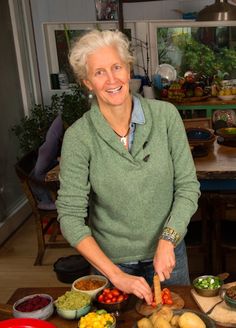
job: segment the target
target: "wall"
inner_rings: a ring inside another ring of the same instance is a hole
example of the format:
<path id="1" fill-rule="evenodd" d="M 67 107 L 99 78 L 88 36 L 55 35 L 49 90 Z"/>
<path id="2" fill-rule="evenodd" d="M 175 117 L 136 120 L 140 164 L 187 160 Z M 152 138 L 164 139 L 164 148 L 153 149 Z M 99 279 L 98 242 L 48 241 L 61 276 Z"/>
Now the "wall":
<path id="1" fill-rule="evenodd" d="M 1 112 L 0 127 L 0 245 L 10 233 L 22 222 L 22 218 L 19 214 L 16 218 L 15 211 L 24 198 L 21 187 L 15 173 L 14 166 L 19 149 L 15 138 L 10 132 L 10 128 L 20 120 L 23 116 L 23 107 L 19 81 L 16 57 L 13 38 L 12 28 L 8 4 L 8 1 L 0 1 L 0 17 L 1 27 L 0 31 L 1 49 L 0 72 L 1 72 L 0 87 L 0 108 Z M 7 229 L 3 232 L 2 227 L 4 224 Z M 15 221 L 13 225 L 13 215 Z"/>
<path id="2" fill-rule="evenodd" d="M 54 92 L 48 90 L 48 78 L 43 31 L 42 24 L 48 22 L 77 22 L 96 21 L 95 0 L 31 0 L 32 14 L 35 33 L 36 46 L 37 50 L 39 65 L 41 83 L 42 87 L 42 91 L 45 103 L 50 103 L 51 96 Z M 212 0 L 178 0 L 167 0 L 163 1 L 154 1 L 134 3 L 124 3 L 123 6 L 124 20 L 176 20 L 181 19 L 182 16 L 180 12 L 190 12 L 199 11 L 208 4 L 212 4 Z"/>

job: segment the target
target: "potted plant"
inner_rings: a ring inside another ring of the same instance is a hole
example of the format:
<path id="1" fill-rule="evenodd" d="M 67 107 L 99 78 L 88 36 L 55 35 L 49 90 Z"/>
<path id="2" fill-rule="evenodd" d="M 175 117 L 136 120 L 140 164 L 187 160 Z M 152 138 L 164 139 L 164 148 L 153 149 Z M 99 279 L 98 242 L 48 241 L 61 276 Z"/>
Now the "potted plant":
<path id="1" fill-rule="evenodd" d="M 20 150 L 22 156 L 30 151 L 38 149 L 40 145 L 44 142 L 46 134 L 51 124 L 58 114 L 61 113 L 64 124 L 66 128 L 72 124 L 75 120 L 79 118 L 90 108 L 90 104 L 88 96 L 86 91 L 84 87 L 80 86 L 74 86 L 69 92 L 65 92 L 60 95 L 56 94 L 52 96 L 51 100 L 51 104 L 47 106 L 40 105 L 35 105 L 32 109 L 29 116 L 22 118 L 20 122 L 12 127 L 11 130 L 17 138 L 19 142 Z"/>

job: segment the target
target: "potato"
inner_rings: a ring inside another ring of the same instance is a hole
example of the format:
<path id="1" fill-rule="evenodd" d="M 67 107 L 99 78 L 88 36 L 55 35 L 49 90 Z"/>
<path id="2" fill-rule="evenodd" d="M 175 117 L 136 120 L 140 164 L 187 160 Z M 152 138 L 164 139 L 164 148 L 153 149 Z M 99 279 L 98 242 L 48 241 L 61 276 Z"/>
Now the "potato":
<path id="1" fill-rule="evenodd" d="M 148 318 L 144 318 L 140 319 L 137 323 L 137 327 L 140 328 L 153 328 L 153 324 L 151 322 Z"/>
<path id="2" fill-rule="evenodd" d="M 179 319 L 178 322 L 180 328 L 206 328 L 206 327 L 205 323 L 201 320 L 201 318 L 194 313 L 190 312 L 186 312 L 182 314 Z"/>
<path id="3" fill-rule="evenodd" d="M 177 327 L 179 326 L 178 323 L 180 316 L 178 315 L 173 315 L 173 317 L 172 317 L 170 322 L 172 326 Z"/>
<path id="4" fill-rule="evenodd" d="M 154 327 L 155 328 L 171 328 L 171 326 L 169 322 L 167 320 L 161 316 L 160 316 L 155 320 Z"/>
<path id="5" fill-rule="evenodd" d="M 160 316 L 161 316 L 166 320 L 167 320 L 169 323 L 173 315 L 173 313 L 172 309 L 166 306 L 163 306 L 158 312 Z"/>
<path id="6" fill-rule="evenodd" d="M 156 319 L 160 317 L 164 318 L 167 322 L 171 322 L 170 321 L 173 315 L 173 312 L 169 307 L 163 306 L 160 310 L 153 313 L 150 317 L 150 319 L 153 325 L 155 324 Z"/>
<path id="7" fill-rule="evenodd" d="M 154 311 L 156 312 L 153 312 L 151 316 L 149 318 L 152 324 L 154 325 L 156 319 L 158 318 L 159 314 L 158 315 L 159 311 Z"/>

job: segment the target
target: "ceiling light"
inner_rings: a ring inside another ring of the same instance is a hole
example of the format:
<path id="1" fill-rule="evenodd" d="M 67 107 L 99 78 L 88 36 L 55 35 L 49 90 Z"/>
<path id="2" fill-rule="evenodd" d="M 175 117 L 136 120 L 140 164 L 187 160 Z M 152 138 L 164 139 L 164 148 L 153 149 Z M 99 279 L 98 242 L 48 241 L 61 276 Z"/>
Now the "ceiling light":
<path id="1" fill-rule="evenodd" d="M 211 5 L 207 6 L 199 12 L 196 20 L 199 21 L 227 21 L 236 20 L 236 6 L 229 4 L 227 0 L 215 0 L 215 3 Z"/>

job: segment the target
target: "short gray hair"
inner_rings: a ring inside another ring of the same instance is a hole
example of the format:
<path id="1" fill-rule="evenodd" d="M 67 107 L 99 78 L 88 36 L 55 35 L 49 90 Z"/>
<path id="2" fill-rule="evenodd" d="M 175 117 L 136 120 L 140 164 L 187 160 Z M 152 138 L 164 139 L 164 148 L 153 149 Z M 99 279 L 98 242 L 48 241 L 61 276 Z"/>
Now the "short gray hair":
<path id="1" fill-rule="evenodd" d="M 115 31 L 105 30 L 101 31 L 97 30 L 91 30 L 76 41 L 72 47 L 71 52 L 70 50 L 69 60 L 74 72 L 76 78 L 80 81 L 87 78 L 87 57 L 99 48 L 110 46 L 115 46 L 121 58 L 127 65 L 132 66 L 134 58 L 130 50 L 130 43 L 126 35 L 121 32 L 117 30 Z"/>

